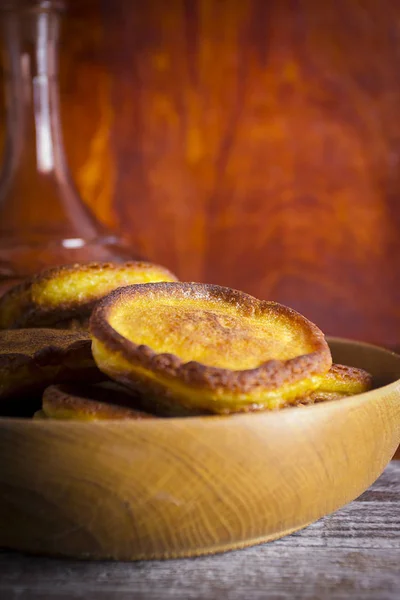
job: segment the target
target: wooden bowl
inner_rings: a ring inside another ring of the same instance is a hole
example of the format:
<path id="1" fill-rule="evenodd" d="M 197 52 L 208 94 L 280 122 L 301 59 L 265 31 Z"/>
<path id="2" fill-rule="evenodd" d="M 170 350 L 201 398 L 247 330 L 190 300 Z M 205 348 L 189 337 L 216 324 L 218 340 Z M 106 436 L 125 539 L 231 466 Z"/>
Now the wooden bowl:
<path id="1" fill-rule="evenodd" d="M 0 419 L 0 546 L 24 551 L 74 557 L 123 559 L 132 560 L 191 556 L 228 550 L 275 539 L 290 533 L 337 509 L 363 492 L 380 474 L 393 455 L 400 440 L 400 356 L 374 346 L 340 340 L 331 340 L 334 361 L 369 369 L 383 387 L 348 399 L 272 413 L 123 422 L 76 422 Z"/>

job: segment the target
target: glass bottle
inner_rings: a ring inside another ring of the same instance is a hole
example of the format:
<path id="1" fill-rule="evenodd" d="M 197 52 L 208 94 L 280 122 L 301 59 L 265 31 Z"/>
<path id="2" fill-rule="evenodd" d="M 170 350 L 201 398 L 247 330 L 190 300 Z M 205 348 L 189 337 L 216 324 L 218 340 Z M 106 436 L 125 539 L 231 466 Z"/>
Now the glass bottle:
<path id="1" fill-rule="evenodd" d="M 12 283 L 47 266 L 93 261 L 120 261 L 134 258 L 130 251 L 98 221 L 81 200 L 68 169 L 63 146 L 58 99 L 58 80 L 57 69 L 59 22 L 63 3 L 58 0 L 0 0 L 0 17 L 3 25 L 4 67 L 6 90 L 6 138 L 3 169 L 0 181 L 0 285 L 3 289 Z"/>

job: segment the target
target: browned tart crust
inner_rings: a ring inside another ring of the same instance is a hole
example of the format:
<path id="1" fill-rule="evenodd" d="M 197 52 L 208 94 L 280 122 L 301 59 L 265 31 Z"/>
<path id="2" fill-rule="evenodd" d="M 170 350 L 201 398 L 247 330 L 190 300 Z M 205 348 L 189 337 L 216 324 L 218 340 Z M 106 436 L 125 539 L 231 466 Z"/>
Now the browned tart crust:
<path id="1" fill-rule="evenodd" d="M 373 378 L 368 372 L 362 369 L 338 364 L 333 364 L 330 370 L 325 374 L 320 377 L 320 384 L 317 389 L 301 400 L 302 404 L 312 404 L 325 401 L 334 400 L 366 392 L 373 388 Z"/>
<path id="2" fill-rule="evenodd" d="M 47 269 L 34 276 L 30 279 L 8 290 L 0 299 L 0 329 L 43 327 L 79 328 L 87 326 L 89 316 L 94 305 L 98 300 L 116 288 L 137 283 L 144 283 L 156 281 L 176 281 L 176 277 L 164 267 L 146 262 L 132 261 L 124 264 L 108 263 L 100 263 L 78 264 Z"/>
<path id="3" fill-rule="evenodd" d="M 49 329 L 21 329 L 0 331 L 0 414 L 8 414 L 8 409 L 4 410 L 7 400 L 12 400 L 12 404 L 22 404 L 29 401 L 30 396 L 40 393 L 48 385 L 52 383 L 73 380 L 98 381 L 105 378 L 96 367 L 91 352 L 91 341 L 87 332 Z"/>
<path id="4" fill-rule="evenodd" d="M 73 384 L 51 385 L 43 392 L 42 413 L 40 417 L 60 419 L 95 420 L 135 419 L 135 420 L 155 418 L 155 416 L 140 410 L 137 406 L 137 396 L 114 382 L 103 382 L 95 385 Z"/>
<path id="5" fill-rule="evenodd" d="M 242 292 L 214 285 L 175 282 L 132 286 L 116 290 L 95 306 L 90 323 L 94 357 L 100 369 L 112 378 L 141 392 L 147 398 L 165 405 L 167 412 L 174 406 L 217 413 L 225 413 L 278 408 L 316 388 L 318 376 L 328 371 L 332 363 L 329 347 L 322 332 L 312 323 L 295 311 L 277 303 L 259 300 Z"/>

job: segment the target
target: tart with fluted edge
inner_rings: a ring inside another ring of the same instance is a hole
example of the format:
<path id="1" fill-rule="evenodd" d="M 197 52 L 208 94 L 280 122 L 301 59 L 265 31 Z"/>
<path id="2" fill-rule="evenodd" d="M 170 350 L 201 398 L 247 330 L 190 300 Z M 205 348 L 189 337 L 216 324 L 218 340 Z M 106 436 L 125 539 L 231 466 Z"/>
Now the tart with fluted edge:
<path id="1" fill-rule="evenodd" d="M 311 404 L 344 398 L 369 391 L 373 388 L 373 379 L 370 373 L 362 369 L 338 364 L 333 364 L 330 370 L 325 374 L 320 376 L 320 382 L 316 390 L 301 399 L 301 404 Z"/>
<path id="2" fill-rule="evenodd" d="M 133 262 L 126 263 L 100 263 L 78 264 L 47 269 L 7 291 L 0 299 L 0 329 L 58 326 L 68 328 L 86 326 L 93 306 L 100 299 L 116 288 L 132 284 L 165 281 L 177 281 L 175 275 L 162 266 L 146 262 Z"/>
<path id="3" fill-rule="evenodd" d="M 107 381 L 92 385 L 72 384 L 53 385 L 46 388 L 43 394 L 42 409 L 35 414 L 35 418 L 48 418 L 70 420 L 82 420 L 86 421 L 105 420 L 147 419 L 156 417 L 139 409 L 136 405 L 138 396 L 114 382 Z"/>
<path id="4" fill-rule="evenodd" d="M 331 354 L 323 333 L 312 323 L 295 311 L 275 302 L 258 300 L 250 295 L 229 288 L 206 284 L 173 282 L 131 286 L 116 290 L 96 305 L 90 320 L 93 356 L 99 368 L 110 377 L 139 392 L 150 401 L 154 400 L 167 411 L 176 406 L 195 411 L 201 410 L 223 414 L 280 408 L 317 388 L 320 375 L 328 371 L 332 364 Z"/>
<path id="5" fill-rule="evenodd" d="M 25 407 L 29 413 L 29 406 L 35 401 L 36 395 L 41 394 L 44 388 L 53 383 L 68 381 L 81 381 L 94 382 L 105 379 L 103 374 L 99 371 L 93 359 L 91 351 L 91 340 L 88 332 L 52 329 L 29 329 L 7 330 L 0 331 L 0 415 L 23 413 Z"/>

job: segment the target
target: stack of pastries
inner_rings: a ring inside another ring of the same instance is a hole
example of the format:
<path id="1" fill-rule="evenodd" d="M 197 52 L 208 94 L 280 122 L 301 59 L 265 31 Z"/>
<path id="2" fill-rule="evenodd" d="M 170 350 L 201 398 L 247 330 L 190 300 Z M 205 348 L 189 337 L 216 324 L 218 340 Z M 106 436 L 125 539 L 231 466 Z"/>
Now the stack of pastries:
<path id="1" fill-rule="evenodd" d="M 240 413 L 282 409 L 336 400 L 372 389 L 372 377 L 365 371 L 348 366 L 332 364 L 332 357 L 324 335 L 317 326 L 295 311 L 276 302 L 260 300 L 239 291 L 215 285 L 179 282 L 171 272 L 158 265 L 141 262 L 123 264 L 86 264 L 48 269 L 6 292 L 0 299 L 0 415 L 33 417 L 37 419 L 140 419 Z"/>

